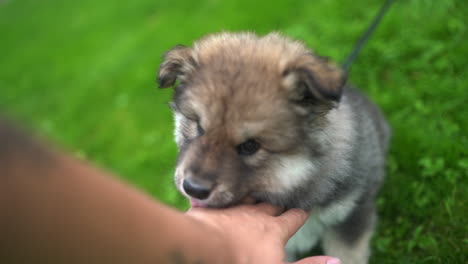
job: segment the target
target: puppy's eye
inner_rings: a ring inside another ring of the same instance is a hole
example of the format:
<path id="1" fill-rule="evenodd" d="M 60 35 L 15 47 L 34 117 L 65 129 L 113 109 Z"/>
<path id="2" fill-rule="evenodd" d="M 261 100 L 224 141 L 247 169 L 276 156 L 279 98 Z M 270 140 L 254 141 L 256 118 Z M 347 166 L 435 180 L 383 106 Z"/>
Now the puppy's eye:
<path id="1" fill-rule="evenodd" d="M 187 118 L 191 123 L 192 129 L 196 129 L 197 130 L 192 130 L 196 137 L 200 137 L 200 136 L 204 135 L 205 131 L 200 124 L 200 120 L 199 122 L 198 118 Z"/>
<path id="2" fill-rule="evenodd" d="M 198 136 L 202 136 L 205 132 L 203 128 L 201 126 L 199 122 L 196 123 L 197 127 L 197 130 Z"/>
<path id="3" fill-rule="evenodd" d="M 250 139 L 237 146 L 237 150 L 240 155 L 251 155 L 258 151 L 259 147 L 260 149 L 260 144 L 256 141 L 252 139 Z"/>

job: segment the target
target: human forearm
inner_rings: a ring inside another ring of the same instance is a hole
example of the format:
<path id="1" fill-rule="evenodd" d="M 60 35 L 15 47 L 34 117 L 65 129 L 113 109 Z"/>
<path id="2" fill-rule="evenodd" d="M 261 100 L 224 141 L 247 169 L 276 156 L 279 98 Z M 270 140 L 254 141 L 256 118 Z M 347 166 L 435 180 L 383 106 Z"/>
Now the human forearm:
<path id="1" fill-rule="evenodd" d="M 215 233 L 210 234 L 210 229 L 183 214 L 158 203 L 138 191 L 123 184 L 102 172 L 74 159 L 50 151 L 26 138 L 16 138 L 21 144 L 0 145 L 0 151 L 2 159 L 0 171 L 0 201 L 1 209 L 0 244 L 3 251 L 0 257 L 1 263 L 229 263 L 232 259 L 226 243 Z M 12 136 L 5 132 L 6 126 L 0 126 L 0 137 Z"/>

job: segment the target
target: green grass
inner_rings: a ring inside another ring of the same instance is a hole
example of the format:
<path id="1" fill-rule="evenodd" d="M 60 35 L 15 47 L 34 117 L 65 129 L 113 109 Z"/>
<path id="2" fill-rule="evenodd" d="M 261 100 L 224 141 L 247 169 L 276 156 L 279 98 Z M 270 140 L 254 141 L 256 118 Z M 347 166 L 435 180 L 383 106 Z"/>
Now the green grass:
<path id="1" fill-rule="evenodd" d="M 303 40 L 320 54 L 342 61 L 380 6 L 382 1 L 365 0 L 241 1 L 230 0 L 180 1 L 163 0 L 117 1 L 2 0 L 0 6 L 0 110 L 80 157 L 84 157 L 108 169 L 164 202 L 182 209 L 188 205 L 176 192 L 172 182 L 176 149 L 172 139 L 172 118 L 166 103 L 170 100 L 171 89 L 157 90 L 155 77 L 161 54 L 175 44 L 188 44 L 207 33 L 223 30 L 251 30 L 262 34 L 275 30 Z M 379 200 L 380 221 L 373 245 L 373 263 L 467 263 L 468 245 L 467 201 L 468 185 L 468 91 L 468 40 L 467 31 L 468 3 L 460 0 L 400 0 L 394 5 L 353 66 L 349 81 L 362 89 L 382 107 L 392 125 L 394 133 L 389 159 L 388 176 Z"/>

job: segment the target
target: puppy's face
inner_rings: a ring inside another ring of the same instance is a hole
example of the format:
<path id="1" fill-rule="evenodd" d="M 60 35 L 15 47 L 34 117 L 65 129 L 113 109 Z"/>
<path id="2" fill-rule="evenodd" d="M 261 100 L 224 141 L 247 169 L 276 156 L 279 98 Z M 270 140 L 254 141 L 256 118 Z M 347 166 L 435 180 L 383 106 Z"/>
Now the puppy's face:
<path id="1" fill-rule="evenodd" d="M 278 203 L 280 197 L 301 184 L 302 180 L 316 173 L 318 164 L 313 161 L 324 150 L 314 133 L 327 124 L 326 113 L 338 104 L 344 79 L 339 70 L 306 50 L 302 44 L 274 34 L 260 38 L 248 33 L 236 34 L 225 33 L 208 37 L 195 43 L 192 48 L 178 46 L 166 53 L 158 74 L 158 80 L 161 87 L 173 86 L 177 81 L 172 106 L 174 111 L 176 127 L 175 136 L 179 151 L 175 179 L 177 189 L 190 199 L 192 206 L 225 207 L 236 203 L 247 196 Z"/>

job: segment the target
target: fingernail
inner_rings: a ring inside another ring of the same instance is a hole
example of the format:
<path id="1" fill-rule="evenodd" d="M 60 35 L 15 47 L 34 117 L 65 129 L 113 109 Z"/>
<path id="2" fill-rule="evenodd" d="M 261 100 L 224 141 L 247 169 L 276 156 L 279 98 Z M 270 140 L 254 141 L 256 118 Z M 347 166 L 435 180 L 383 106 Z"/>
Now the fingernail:
<path id="1" fill-rule="evenodd" d="M 326 264 L 341 264 L 341 263 L 340 259 L 334 258 L 328 260 L 327 259 Z"/>

